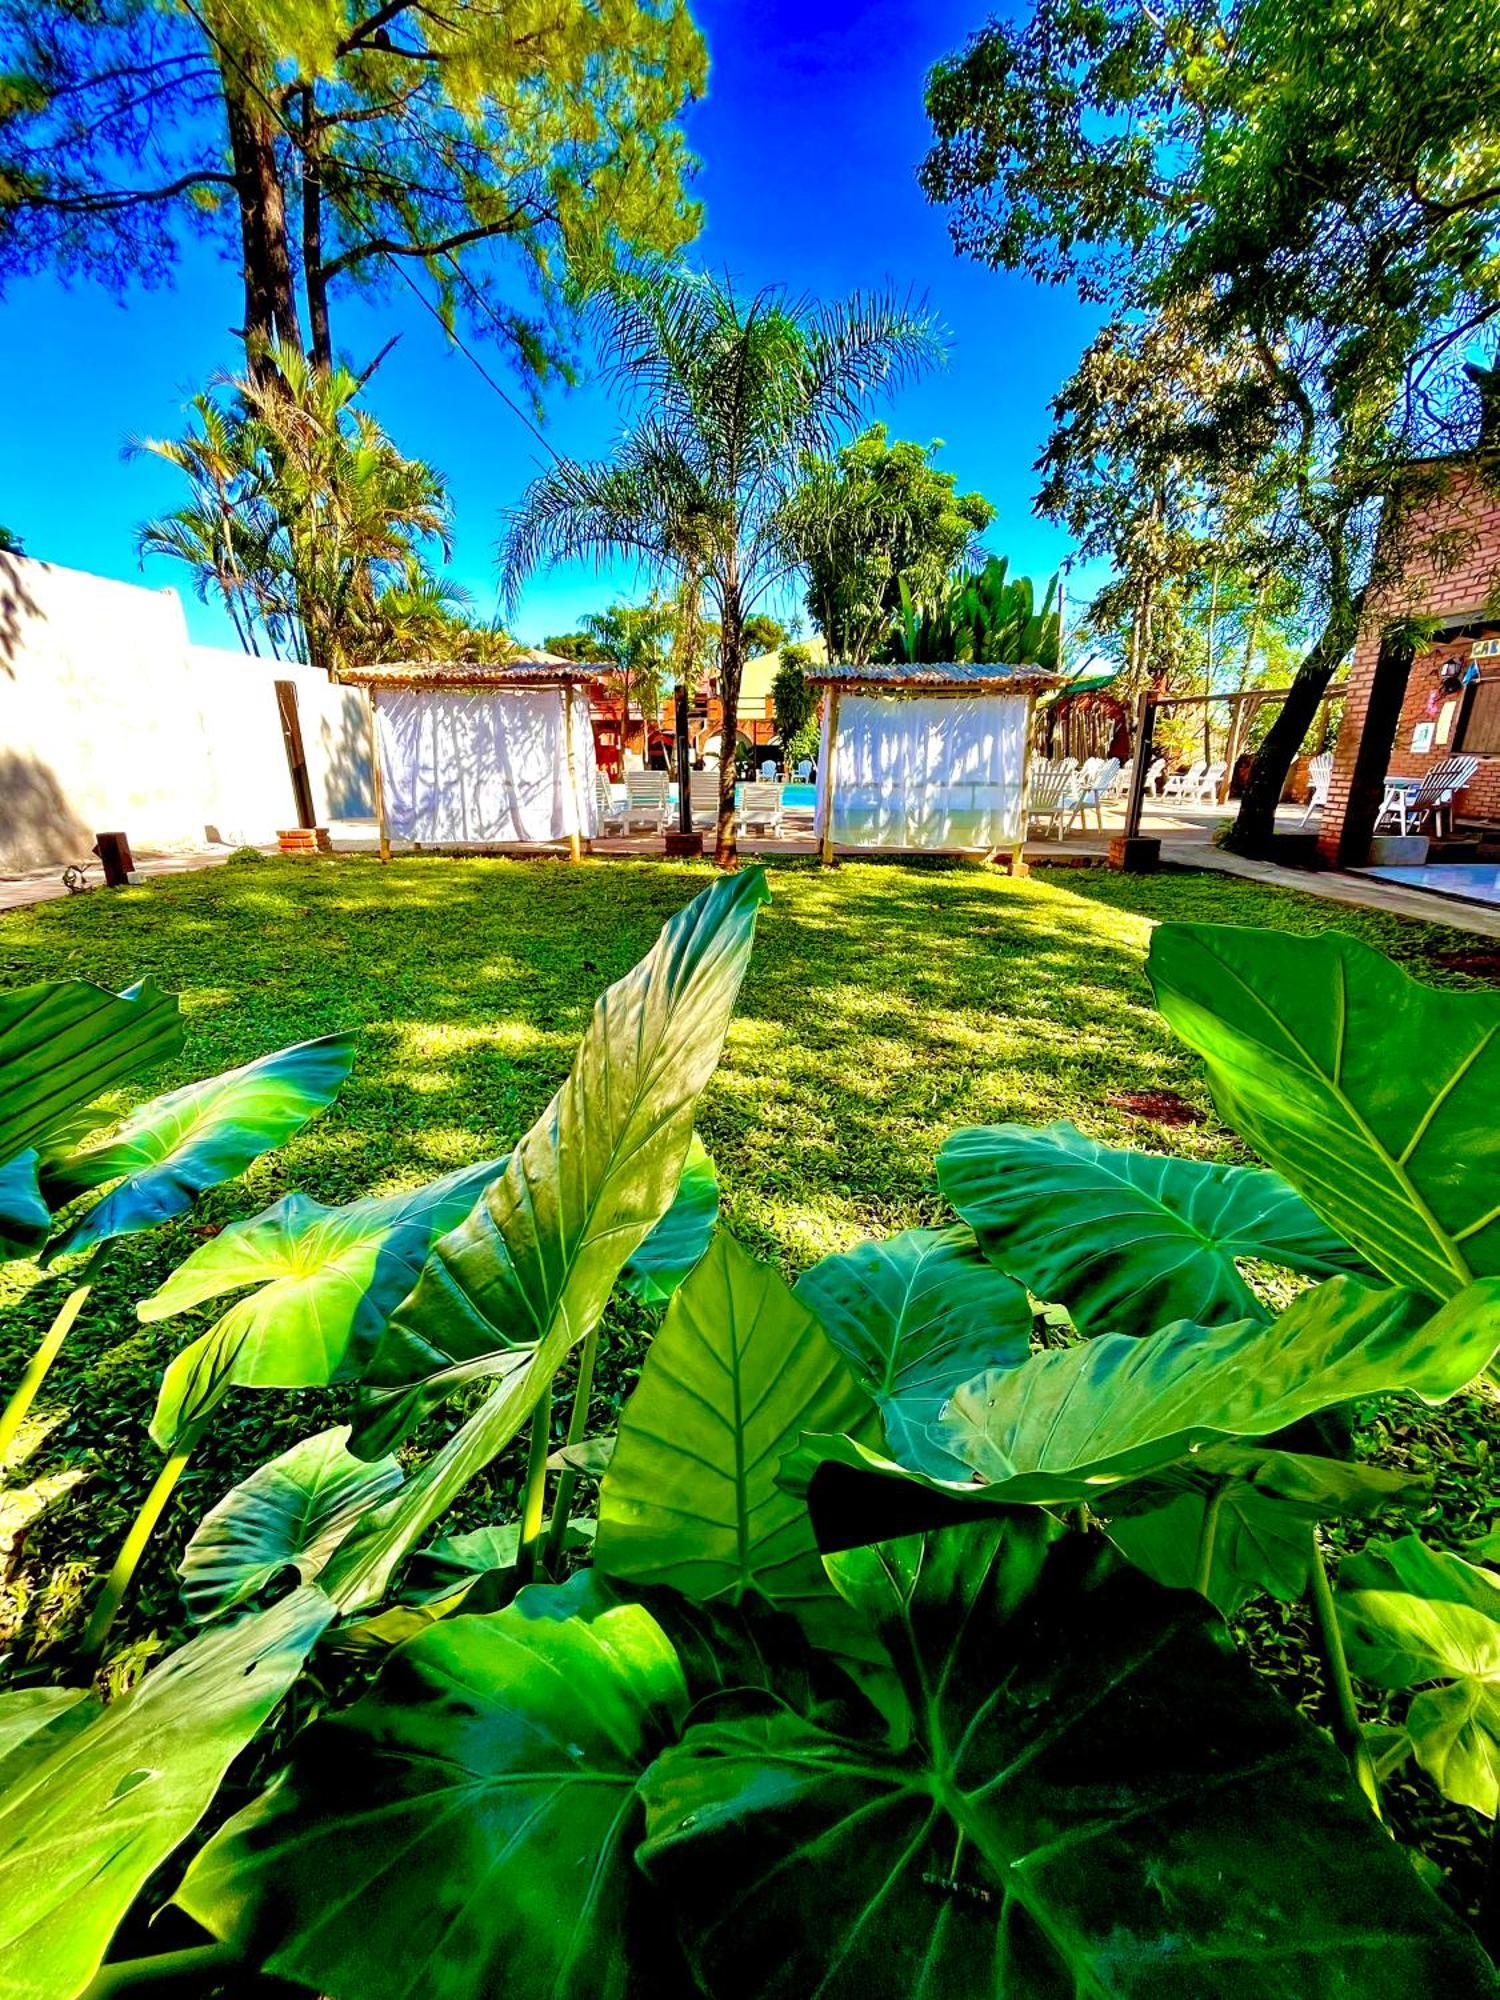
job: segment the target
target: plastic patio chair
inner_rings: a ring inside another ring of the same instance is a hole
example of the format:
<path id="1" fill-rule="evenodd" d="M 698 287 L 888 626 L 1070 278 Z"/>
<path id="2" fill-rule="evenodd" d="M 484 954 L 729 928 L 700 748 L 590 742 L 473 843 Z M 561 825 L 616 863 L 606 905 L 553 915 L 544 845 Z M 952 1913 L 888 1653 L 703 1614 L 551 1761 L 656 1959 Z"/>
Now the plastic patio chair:
<path id="1" fill-rule="evenodd" d="M 595 772 L 595 786 L 599 831 L 606 834 L 628 830 L 628 801 L 617 801 L 602 774 Z"/>
<path id="2" fill-rule="evenodd" d="M 743 832 L 754 826 L 773 835 L 779 835 L 782 830 L 782 787 L 776 782 L 748 782 L 741 786 L 736 816 L 738 829 Z"/>
<path id="3" fill-rule="evenodd" d="M 1222 762 L 1208 765 L 1199 779 L 1197 789 L 1194 795 L 1199 800 L 1212 803 L 1217 803 L 1219 787 L 1225 775 L 1227 766 Z"/>
<path id="4" fill-rule="evenodd" d="M 1145 784 L 1145 792 L 1153 797 L 1159 797 L 1166 770 L 1166 758 L 1159 756 L 1152 760 L 1147 769 Z"/>
<path id="5" fill-rule="evenodd" d="M 1174 773 L 1166 777 L 1160 796 L 1185 800 L 1195 795 L 1207 768 L 1206 764 L 1200 761 L 1193 764 L 1184 772 Z"/>
<path id="6" fill-rule="evenodd" d="M 690 773 L 690 805 L 694 825 L 716 825 L 719 816 L 720 782 L 717 769 Z"/>
<path id="7" fill-rule="evenodd" d="M 759 766 L 759 774 L 761 781 L 769 783 L 775 781 L 777 774 L 777 768 L 773 760 L 763 760 Z"/>
<path id="8" fill-rule="evenodd" d="M 1080 818 L 1086 826 L 1086 812 L 1091 806 L 1095 813 L 1097 830 L 1103 833 L 1102 804 L 1120 770 L 1120 761 L 1116 759 L 1088 761 L 1099 766 L 1084 780 L 1088 765 L 1070 781 L 1064 803 L 1065 820 L 1062 831 L 1064 836 Z"/>
<path id="9" fill-rule="evenodd" d="M 1302 818 L 1298 825 L 1301 831 L 1314 811 L 1326 805 L 1333 765 L 1332 753 L 1323 753 L 1310 759 L 1309 770 L 1311 789 L 1307 805 Z"/>
<path id="10" fill-rule="evenodd" d="M 1061 837 L 1060 816 L 1070 792 L 1071 773 L 1055 765 L 1040 765 L 1033 763 L 1029 771 L 1027 801 L 1027 833 L 1035 821 L 1040 833 L 1044 838 L 1048 831 L 1055 837 Z"/>
<path id="11" fill-rule="evenodd" d="M 1428 769 L 1418 784 L 1389 775 L 1386 780 L 1386 795 L 1376 822 L 1377 832 L 1388 817 L 1395 817 L 1402 835 L 1419 829 L 1429 817 L 1439 838 L 1443 836 L 1445 814 L 1451 831 L 1451 810 L 1454 796 L 1469 783 L 1478 767 L 1479 759 L 1473 756 L 1456 756 L 1443 759 Z"/>
<path id="12" fill-rule="evenodd" d="M 812 760 L 804 758 L 798 762 L 795 768 L 797 781 L 804 783 L 809 782 L 813 779 L 814 767 Z"/>
<path id="13" fill-rule="evenodd" d="M 626 796 L 624 830 L 630 832 L 638 820 L 654 831 L 664 831 L 668 822 L 669 811 L 668 780 L 665 773 L 627 770 L 625 774 Z"/>

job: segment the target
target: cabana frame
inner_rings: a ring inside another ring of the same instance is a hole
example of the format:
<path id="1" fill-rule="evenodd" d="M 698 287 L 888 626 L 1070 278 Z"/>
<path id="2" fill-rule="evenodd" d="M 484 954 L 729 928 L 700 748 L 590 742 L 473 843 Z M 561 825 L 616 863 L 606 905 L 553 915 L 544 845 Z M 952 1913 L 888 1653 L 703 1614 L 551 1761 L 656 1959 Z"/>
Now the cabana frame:
<path id="1" fill-rule="evenodd" d="M 807 672 L 808 685 L 824 690 L 822 746 L 818 776 L 819 796 L 820 858 L 825 867 L 835 860 L 834 820 L 837 779 L 837 752 L 841 704 L 849 696 L 973 699 L 988 696 L 1024 699 L 1025 707 L 1021 746 L 1019 825 L 1014 839 L 982 848 L 922 849 L 885 846 L 857 847 L 836 843 L 842 851 L 897 853 L 957 852 L 981 855 L 988 862 L 1005 856 L 1013 876 L 1026 873 L 1024 857 L 1034 701 L 1039 692 L 1064 685 L 1066 677 L 1034 665 L 1013 666 L 961 663 L 898 663 L 861 666 L 830 664 Z"/>
<path id="2" fill-rule="evenodd" d="M 500 693 L 557 690 L 563 694 L 563 730 L 569 795 L 579 799 L 573 695 L 580 689 L 588 690 L 598 676 L 598 669 L 539 651 L 519 651 L 505 661 L 491 665 L 467 662 L 404 662 L 349 668 L 341 677 L 345 683 L 366 688 L 367 718 L 381 861 L 390 861 L 391 846 L 377 722 L 379 696 L 382 691 Z M 419 851 L 445 853 L 510 852 L 507 844 L 465 843 L 416 844 Z M 575 825 L 566 837 L 571 860 L 577 863 L 592 844 Z"/>

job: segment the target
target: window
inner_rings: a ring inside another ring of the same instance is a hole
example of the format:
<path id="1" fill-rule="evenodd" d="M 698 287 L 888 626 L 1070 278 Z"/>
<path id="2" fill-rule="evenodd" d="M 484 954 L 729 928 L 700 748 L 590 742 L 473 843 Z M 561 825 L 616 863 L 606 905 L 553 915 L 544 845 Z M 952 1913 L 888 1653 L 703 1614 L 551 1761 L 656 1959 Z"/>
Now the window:
<path id="1" fill-rule="evenodd" d="M 1490 673 L 1472 687 L 1467 708 L 1454 749 L 1471 754 L 1500 755 L 1500 674 Z"/>

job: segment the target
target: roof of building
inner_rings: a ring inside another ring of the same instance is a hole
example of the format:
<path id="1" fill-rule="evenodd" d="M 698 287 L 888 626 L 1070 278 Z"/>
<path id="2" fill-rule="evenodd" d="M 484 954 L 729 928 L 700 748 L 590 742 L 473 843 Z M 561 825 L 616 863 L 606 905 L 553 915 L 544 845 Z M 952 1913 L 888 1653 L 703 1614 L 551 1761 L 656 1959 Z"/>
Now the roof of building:
<path id="1" fill-rule="evenodd" d="M 377 688 L 428 689 L 471 689 L 538 688 L 585 684 L 595 679 L 600 671 L 597 664 L 575 662 L 543 651 L 522 649 L 502 662 L 486 663 L 460 661 L 415 661 L 384 663 L 348 669 L 341 677 L 345 682 Z"/>
<path id="2" fill-rule="evenodd" d="M 1033 664 L 1010 665 L 983 663 L 902 663 L 865 665 L 833 664 L 818 667 L 807 674 L 808 684 L 848 690 L 894 693 L 908 692 L 1017 693 L 1053 688 L 1062 684 L 1064 676 Z"/>

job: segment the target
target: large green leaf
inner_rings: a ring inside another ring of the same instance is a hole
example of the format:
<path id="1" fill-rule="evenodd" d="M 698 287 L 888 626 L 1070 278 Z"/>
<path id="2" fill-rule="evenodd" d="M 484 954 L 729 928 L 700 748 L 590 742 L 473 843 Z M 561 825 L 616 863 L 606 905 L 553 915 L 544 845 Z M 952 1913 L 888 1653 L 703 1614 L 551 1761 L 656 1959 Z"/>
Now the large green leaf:
<path id="1" fill-rule="evenodd" d="M 632 1926 L 630 1904 L 641 1893 L 631 1854 L 640 1830 L 640 1775 L 685 1716 L 689 1696 L 675 1651 L 649 1613 L 633 1605 L 606 1606 L 591 1617 L 529 1617 L 523 1603 L 484 1617 L 458 1616 L 429 1629 L 393 1654 L 373 1691 L 346 1713 L 316 1723 L 298 1739 L 289 1768 L 271 1792 L 230 1823 L 192 1864 L 178 1901 L 216 1935 L 242 1940 L 255 1962 L 316 1989 L 366 2000 L 485 2000 L 502 1992 L 529 2000 L 615 2000 L 629 1991 L 660 1995 L 650 1933 Z"/>
<path id="2" fill-rule="evenodd" d="M 402 1483 L 401 1469 L 393 1458 L 370 1462 L 355 1457 L 347 1450 L 348 1426 L 340 1426 L 303 1440 L 258 1469 L 227 1494 L 200 1522 L 185 1550 L 180 1568 L 185 1606 L 193 1619 L 210 1619 L 247 1601 L 290 1566 L 295 1568 L 303 1582 L 312 1582 L 358 1518 Z"/>
<path id="3" fill-rule="evenodd" d="M 1195 1451 L 1155 1475 L 1097 1498 L 1109 1519 L 1109 1536 L 1137 1567 L 1170 1588 L 1198 1588 L 1206 1546 L 1209 1557 L 1206 1597 L 1228 1617 L 1262 1589 L 1287 1603 L 1306 1595 L 1312 1566 L 1314 1524 L 1341 1518 L 1365 1518 L 1391 1508 L 1416 1505 L 1431 1489 L 1428 1480 L 1376 1466 L 1255 1445 L 1220 1444 Z"/>
<path id="4" fill-rule="evenodd" d="M 1256 1169 L 1106 1148 L 1060 1121 L 1044 1128 L 1005 1125 L 964 1129 L 947 1138 L 938 1156 L 938 1185 L 996 1264 L 1046 1300 L 1066 1305 L 1075 1323 L 1086 1333 L 1146 1334 L 1177 1318 L 1211 1326 L 1229 1319 L 1265 1316 L 1235 1265 L 1238 1258 L 1262 1258 L 1320 1278 L 1364 1269 L 1279 1175 Z"/>
<path id="5" fill-rule="evenodd" d="M 964 1385 L 948 1403 L 940 1433 L 971 1474 L 970 1483 L 933 1479 L 910 1467 L 905 1476 L 962 1502 L 1093 1506 L 1105 1514 L 1128 1505 L 1119 1488 L 1159 1474 L 1205 1446 L 1274 1435 L 1330 1407 L 1376 1394 L 1412 1393 L 1433 1404 L 1447 1399 L 1476 1379 L 1500 1348 L 1500 1281 L 1486 1279 L 1441 1307 L 1411 1291 L 1366 1289 L 1351 1279 L 1335 1279 L 1302 1295 L 1270 1325 L 1248 1320 L 1208 1329 L 1181 1322 L 1140 1340 L 1114 1334 L 1034 1356 L 1019 1368 L 993 1371 Z M 820 1462 L 897 1475 L 903 1470 L 847 1439 L 809 1438 L 789 1462 L 784 1477 L 805 1492 Z M 1156 1488 L 1142 1498 L 1155 1505 Z"/>
<path id="6" fill-rule="evenodd" d="M 1147 969 L 1161 1010 L 1176 1032 L 1202 1056 L 1221 1113 L 1262 1156 L 1289 1178 L 1326 1222 L 1392 1281 L 1447 1298 L 1477 1277 L 1500 1271 L 1500 994 L 1439 990 L 1420 984 L 1377 951 L 1338 933 L 1307 937 L 1272 930 L 1165 924 L 1154 933 Z"/>
<path id="7" fill-rule="evenodd" d="M 255 1284 L 259 1289 L 234 1304 L 209 1330 L 174 1357 L 164 1375 L 151 1428 L 154 1439 L 166 1449 L 188 1424 L 201 1420 L 233 1386 L 289 1388 L 319 1386 L 360 1373 L 389 1315 L 413 1286 L 435 1238 L 464 1218 L 505 1162 L 491 1161 L 460 1170 L 410 1193 L 364 1200 L 333 1209 L 295 1192 L 254 1218 L 232 1225 L 192 1254 L 137 1311 L 142 1320 L 157 1321 L 233 1289 Z"/>
<path id="8" fill-rule="evenodd" d="M 1087 1500 L 1092 1492 L 1166 1466 L 1198 1446 L 1239 1438 L 1269 1437 L 1327 1408 L 1371 1395 L 1407 1392 L 1435 1404 L 1474 1381 L 1500 1348 L 1500 1280 L 1483 1280 L 1441 1308 L 1407 1290 L 1370 1290 L 1349 1279 L 1335 1279 L 1302 1295 L 1267 1327 L 1251 1320 L 1208 1329 L 1182 1323 L 1138 1341 L 1114 1335 L 1035 1356 L 1022 1370 L 998 1371 L 965 1385 L 950 1402 L 944 1428 L 952 1448 L 1000 1499 L 1055 1502 Z"/>
<path id="9" fill-rule="evenodd" d="M 60 1731 L 48 1755 L 26 1759 L 0 1798 L 0 1995 L 5 2000 L 69 2000 L 89 1983 L 120 1920 L 144 1884 L 203 1816 L 226 1770 L 283 1696 L 333 1612 L 328 1599 L 309 1588 L 254 1616 L 202 1635 L 155 1667 L 129 1694 L 111 1704 L 86 1727 Z"/>
<path id="10" fill-rule="evenodd" d="M 780 1463 L 805 1431 L 857 1428 L 869 1413 L 869 1400 L 811 1312 L 795 1298 L 773 1267 L 758 1264 L 722 1231 L 672 1300 L 621 1418 L 615 1446 L 600 1489 L 595 1557 L 600 1569 L 638 1584 L 669 1584 L 696 1600 L 737 1600 L 750 1591 L 791 1609 L 831 1595 L 805 1507 L 776 1481 Z"/>
<path id="11" fill-rule="evenodd" d="M 703 1255 L 712 1236 L 718 1215 L 719 1189 L 714 1163 L 695 1133 L 672 1205 L 623 1267 L 618 1284 L 647 1305 L 664 1304 Z"/>
<path id="12" fill-rule="evenodd" d="M 600 998 L 569 1077 L 470 1217 L 439 1241 L 418 1282 L 381 1337 L 370 1379 L 392 1385 L 393 1399 L 372 1412 L 355 1449 L 372 1456 L 457 1384 L 500 1370 L 504 1378 L 467 1422 L 341 1550 L 326 1577 L 346 1611 L 377 1602 L 396 1565 L 473 1477 L 518 1433 L 572 1346 L 596 1326 L 621 1269 L 673 1203 L 689 1153 L 697 1100 L 716 1067 L 752 944 L 756 913 L 767 895 L 763 871 L 752 868 L 717 881 L 668 923 L 645 960 Z"/>
<path id="13" fill-rule="evenodd" d="M 913 1229 L 823 1258 L 797 1281 L 795 1297 L 815 1313 L 832 1342 L 848 1360 L 857 1381 L 877 1405 L 888 1442 L 897 1458 L 940 1476 L 955 1476 L 956 1462 L 936 1434 L 937 1418 L 948 1397 L 961 1383 L 988 1368 L 1025 1360 L 1034 1319 L 1024 1287 L 999 1272 L 980 1252 L 970 1229 L 961 1225 L 943 1230 Z"/>
<path id="14" fill-rule="evenodd" d="M 255 1287 L 218 1322 L 227 1340 L 250 1336 L 242 1364 L 258 1371 L 235 1378 L 267 1387 L 321 1386 L 359 1373 L 390 1313 L 411 1290 L 435 1238 L 463 1219 L 506 1162 L 499 1158 L 455 1171 L 413 1190 L 332 1207 L 296 1191 L 256 1216 L 230 1225 L 191 1254 L 136 1311 L 146 1323 L 167 1319 L 216 1296 Z"/>
<path id="15" fill-rule="evenodd" d="M 41 1194 L 38 1175 L 39 1159 L 35 1149 L 29 1149 L 0 1164 L 0 1259 L 29 1256 L 44 1244 L 51 1225 L 50 1211 Z"/>
<path id="16" fill-rule="evenodd" d="M 721 2000 L 1074 2000 L 1347 2000 L 1407 2000 L 1424 1993 L 1493 1994 L 1498 1988 L 1472 1936 L 1429 1894 L 1362 1802 L 1339 1755 L 1235 1653 L 1210 1612 L 1184 1593 L 1165 1593 L 1077 1535 L 1052 1545 L 1053 1524 L 1036 1514 L 1013 1515 L 828 1559 L 838 1588 L 879 1627 L 904 1686 L 906 1742 L 842 1733 L 783 1705 L 695 1720 L 644 1779 L 649 1831 L 639 1858 L 670 1901 L 701 1987 Z"/>
<path id="17" fill-rule="evenodd" d="M 1405 1725 L 1416 1755 L 1445 1796 L 1494 1818 L 1500 1808 L 1500 1575 L 1425 1544 L 1414 1534 L 1394 1543 L 1372 1545 L 1341 1567 L 1336 1602 L 1350 1665 L 1357 1674 L 1383 1688 L 1398 1691 L 1421 1687 L 1410 1706 Z"/>
<path id="18" fill-rule="evenodd" d="M 176 997 L 162 993 L 149 979 L 119 995 L 77 978 L 39 983 L 0 994 L 0 1164 L 47 1139 L 69 1116 L 107 1090 L 179 1052 L 184 1034 Z"/>
<path id="19" fill-rule="evenodd" d="M 109 1141 L 46 1163 L 43 1190 L 56 1205 L 114 1180 L 119 1183 L 49 1248 L 47 1260 L 150 1226 L 187 1210 L 200 1192 L 240 1173 L 263 1153 L 283 1143 L 330 1103 L 348 1074 L 356 1048 L 353 1034 L 334 1034 L 296 1045 L 210 1079 L 165 1094 L 138 1108 Z"/>

